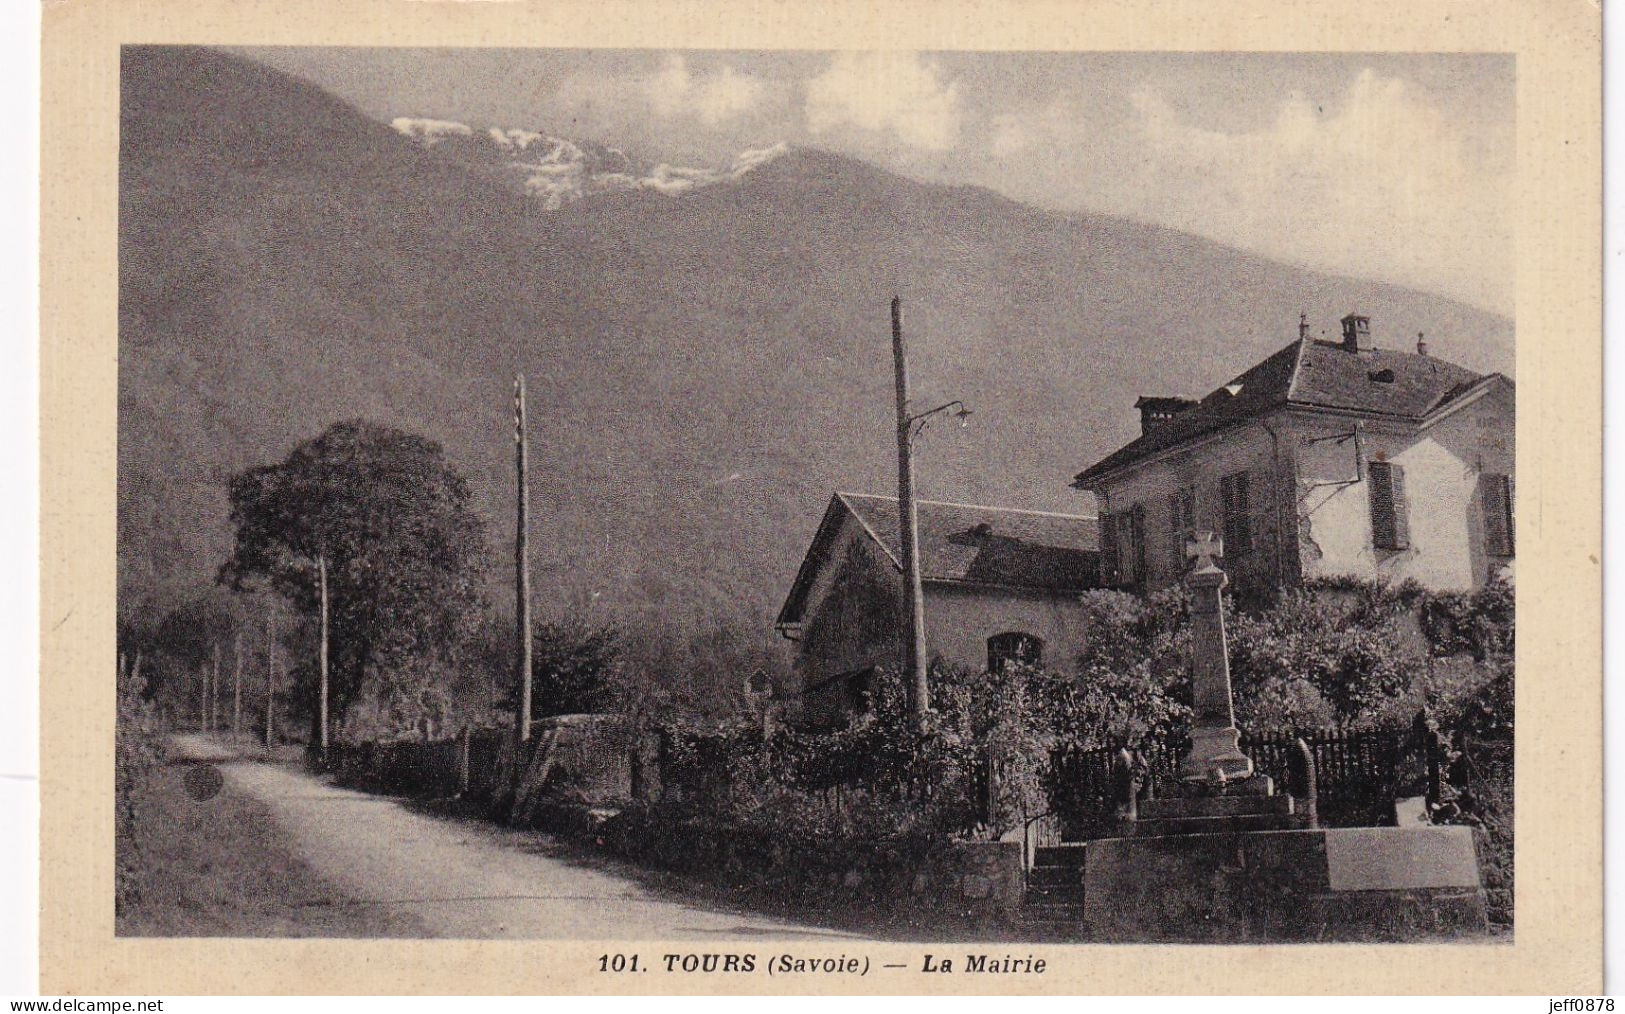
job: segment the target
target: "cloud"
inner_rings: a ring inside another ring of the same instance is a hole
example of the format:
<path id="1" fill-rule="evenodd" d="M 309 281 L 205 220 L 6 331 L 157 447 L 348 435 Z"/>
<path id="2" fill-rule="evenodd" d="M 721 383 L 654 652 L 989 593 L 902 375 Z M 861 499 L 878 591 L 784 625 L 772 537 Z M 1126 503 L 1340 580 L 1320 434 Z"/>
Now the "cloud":
<path id="1" fill-rule="evenodd" d="M 1070 144 L 1078 141 L 1077 121 L 1063 101 L 1057 99 L 1040 109 L 1014 113 L 1001 113 L 992 117 L 989 126 L 989 149 L 995 158 L 1006 159 L 1017 157 L 1043 145 L 1063 141 Z"/>
<path id="2" fill-rule="evenodd" d="M 737 72 L 725 63 L 709 74 L 696 74 L 691 71 L 684 55 L 669 54 L 659 71 L 642 80 L 642 90 L 654 112 L 664 116 L 694 116 L 706 124 L 713 126 L 751 111 L 762 101 L 767 89 L 759 79 Z"/>
<path id="3" fill-rule="evenodd" d="M 958 83 L 944 80 L 940 66 L 912 52 L 845 52 L 836 54 L 825 72 L 804 82 L 807 128 L 816 135 L 847 127 L 875 134 L 888 134 L 909 145 L 932 151 L 946 151 L 955 145 L 960 131 L 961 113 Z"/>
<path id="4" fill-rule="evenodd" d="M 1354 78 L 1338 108 L 1328 113 L 1298 94 L 1287 97 L 1266 129 L 1236 133 L 1215 131 L 1183 122 L 1171 107 L 1153 92 L 1140 92 L 1132 98 L 1156 183 L 1146 195 L 1162 209 L 1163 222 L 1259 249 L 1451 294 L 1507 313 L 1511 308 L 1512 243 L 1509 160 L 1489 160 L 1474 154 L 1464 128 L 1429 102 L 1427 96 L 1399 77 L 1383 77 L 1367 67 Z"/>
<path id="5" fill-rule="evenodd" d="M 1470 126 L 1443 112 L 1424 91 L 1400 77 L 1384 76 L 1367 67 L 1352 78 L 1334 104 L 1317 105 L 1299 93 L 1284 96 L 1258 128 L 1230 132 L 1192 121 L 1153 88 L 1138 90 L 1129 99 L 1126 121 L 1104 128 L 1087 106 L 1064 102 L 992 117 L 987 137 L 991 173 L 1013 175 L 1039 166 L 1048 169 L 1057 196 L 1064 192 L 1077 204 L 1160 224 L 1326 271 L 1355 274 L 1444 293 L 1505 314 L 1512 310 L 1511 158 L 1488 151 Z"/>
<path id="6" fill-rule="evenodd" d="M 638 134 L 665 125 L 699 124 L 715 130 L 745 119 L 770 114 L 784 105 L 787 85 L 742 72 L 725 63 L 698 67 L 681 53 L 669 53 L 657 67 L 650 69 L 623 68 L 612 72 L 590 70 L 574 73 L 561 80 L 551 100 L 559 108 L 591 121 L 610 136 Z"/>

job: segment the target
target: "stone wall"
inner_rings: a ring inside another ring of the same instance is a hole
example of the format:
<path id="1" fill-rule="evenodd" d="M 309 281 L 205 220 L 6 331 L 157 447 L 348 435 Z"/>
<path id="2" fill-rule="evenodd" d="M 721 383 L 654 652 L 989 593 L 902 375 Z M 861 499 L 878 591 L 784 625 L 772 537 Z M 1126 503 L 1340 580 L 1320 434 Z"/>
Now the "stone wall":
<path id="1" fill-rule="evenodd" d="M 1093 939 L 1117 942 L 1161 940 L 1215 942 L 1365 940 L 1410 940 L 1430 936 L 1472 936 L 1487 932 L 1485 897 L 1478 873 L 1472 831 L 1466 827 L 1397 828 L 1382 827 L 1185 835 L 1106 839 L 1084 845 L 1084 920 Z"/>
<path id="2" fill-rule="evenodd" d="M 1022 842 L 968 842 L 954 844 L 945 852 L 922 863 L 909 882 L 909 897 L 900 901 L 909 907 L 925 913 L 947 913 L 972 922 L 1014 923 L 1022 906 L 1025 883 Z"/>

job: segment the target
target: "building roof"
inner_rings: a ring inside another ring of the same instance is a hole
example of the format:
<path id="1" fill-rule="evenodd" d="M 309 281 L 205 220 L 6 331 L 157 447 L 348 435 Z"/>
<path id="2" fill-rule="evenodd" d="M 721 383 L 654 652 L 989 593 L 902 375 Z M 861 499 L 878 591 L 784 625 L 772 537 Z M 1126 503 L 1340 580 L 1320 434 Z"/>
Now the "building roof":
<path id="1" fill-rule="evenodd" d="M 1498 374 L 1482 375 L 1434 356 L 1374 348 L 1350 352 L 1341 343 L 1304 338 L 1287 346 L 1202 398 L 1199 402 L 1077 474 L 1073 486 L 1089 489 L 1093 481 L 1153 454 L 1283 406 L 1351 412 L 1418 422 L 1491 379 L 1506 379 Z"/>
<path id="2" fill-rule="evenodd" d="M 1086 590 L 1098 582 L 1098 527 L 1093 517 L 921 500 L 916 502 L 922 579 L 928 581 L 1062 593 Z M 834 495 L 778 618 L 778 624 L 798 623 L 817 574 L 830 561 L 829 552 L 843 522 L 851 516 L 896 568 L 902 571 L 897 498 L 840 492 Z"/>

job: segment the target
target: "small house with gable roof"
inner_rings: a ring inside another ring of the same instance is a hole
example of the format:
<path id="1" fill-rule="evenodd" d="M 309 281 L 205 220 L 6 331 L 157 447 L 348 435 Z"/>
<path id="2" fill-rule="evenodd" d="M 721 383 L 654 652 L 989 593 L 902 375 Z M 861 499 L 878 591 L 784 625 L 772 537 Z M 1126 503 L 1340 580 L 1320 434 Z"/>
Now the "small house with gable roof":
<path id="1" fill-rule="evenodd" d="M 1102 577 L 1107 585 L 1149 592 L 1176 583 L 1186 568 L 1186 541 L 1198 528 L 1219 532 L 1224 542 L 1224 567 L 1237 587 L 1281 586 L 1316 577 L 1343 576 L 1395 581 L 1411 579 L 1431 589 L 1471 589 L 1510 569 L 1514 554 L 1514 384 L 1499 373 L 1481 375 L 1432 355 L 1419 335 L 1413 352 L 1372 347 L 1369 318 L 1353 313 L 1342 320 L 1342 341 L 1315 340 L 1301 324 L 1298 340 L 1198 400 L 1173 397 L 1140 398 L 1141 433 L 1136 439 L 1077 474 L 1074 486 L 1094 492 L 1099 510 Z"/>
<path id="2" fill-rule="evenodd" d="M 1081 614 L 1078 593 L 1099 585 L 1095 519 L 1081 516 L 918 500 L 916 512 L 929 658 L 968 668 L 995 667 L 1017 659 L 1041 665 L 1048 657 L 1060 658 L 1077 643 Z M 832 497 L 776 621 L 777 630 L 795 643 L 802 722 L 828 726 L 863 708 L 876 669 L 902 662 L 902 574 L 897 499 L 839 492 Z"/>

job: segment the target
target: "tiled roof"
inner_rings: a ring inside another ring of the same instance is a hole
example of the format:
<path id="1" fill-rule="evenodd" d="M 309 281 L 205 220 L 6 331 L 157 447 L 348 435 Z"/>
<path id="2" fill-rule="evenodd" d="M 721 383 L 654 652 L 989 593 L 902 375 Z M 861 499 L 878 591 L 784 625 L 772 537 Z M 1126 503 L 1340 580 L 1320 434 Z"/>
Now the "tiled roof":
<path id="1" fill-rule="evenodd" d="M 1096 479 L 1147 456 L 1284 405 L 1358 412 L 1419 421 L 1486 378 L 1436 357 L 1382 349 L 1347 350 L 1339 343 L 1302 339 L 1287 346 L 1204 397 L 1200 402 L 1079 473 L 1073 485 L 1085 488 Z"/>
<path id="2" fill-rule="evenodd" d="M 1096 519 L 1082 516 L 917 500 L 921 574 L 925 580 L 1059 592 L 1080 591 L 1098 584 L 1098 529 Z M 842 519 L 853 515 L 899 569 L 901 557 L 897 498 L 848 493 L 836 493 L 777 621 L 782 624 L 797 622 L 807 594 Z"/>

